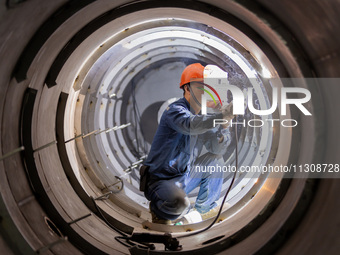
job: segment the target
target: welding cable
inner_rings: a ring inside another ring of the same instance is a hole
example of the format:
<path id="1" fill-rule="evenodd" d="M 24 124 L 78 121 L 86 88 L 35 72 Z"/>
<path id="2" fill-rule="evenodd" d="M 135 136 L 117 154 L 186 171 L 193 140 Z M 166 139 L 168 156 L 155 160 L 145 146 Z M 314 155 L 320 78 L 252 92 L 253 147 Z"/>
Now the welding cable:
<path id="1" fill-rule="evenodd" d="M 236 141 L 235 154 L 235 161 L 236 171 L 235 171 L 230 185 L 224 197 L 219 210 L 215 218 L 211 224 L 205 228 L 198 231 L 183 235 L 179 236 L 176 237 L 179 238 L 180 238 L 192 236 L 199 234 L 206 231 L 212 227 L 217 221 L 222 211 L 223 207 L 224 204 L 228 195 L 229 194 L 232 187 L 236 178 L 237 171 L 238 167 L 238 138 L 237 125 L 235 125 L 235 137 Z M 236 116 L 235 116 L 236 118 L 238 117 Z"/>

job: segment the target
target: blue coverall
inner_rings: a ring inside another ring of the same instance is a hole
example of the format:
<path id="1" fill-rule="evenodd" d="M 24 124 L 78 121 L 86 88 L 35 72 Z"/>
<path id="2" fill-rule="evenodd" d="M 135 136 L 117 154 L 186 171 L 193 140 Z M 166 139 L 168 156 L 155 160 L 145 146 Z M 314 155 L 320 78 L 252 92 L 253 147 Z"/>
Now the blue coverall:
<path id="1" fill-rule="evenodd" d="M 145 194 L 146 198 L 151 201 L 150 208 L 159 218 L 173 220 L 179 217 L 189 207 L 189 201 L 186 195 L 199 186 L 200 187 L 195 206 L 198 212 L 204 213 L 215 207 L 220 194 L 223 181 L 223 172 L 217 172 L 213 173 L 197 171 L 194 170 L 196 166 L 223 165 L 223 160 L 222 156 L 226 151 L 227 147 L 230 143 L 230 134 L 219 127 L 213 127 L 213 119 L 222 119 L 222 114 L 196 115 L 190 111 L 190 105 L 184 97 L 170 105 L 164 112 L 162 116 L 149 153 L 144 165 L 149 166 L 149 170 L 150 178 L 148 188 Z M 208 152 L 198 158 L 202 150 L 204 145 Z"/>

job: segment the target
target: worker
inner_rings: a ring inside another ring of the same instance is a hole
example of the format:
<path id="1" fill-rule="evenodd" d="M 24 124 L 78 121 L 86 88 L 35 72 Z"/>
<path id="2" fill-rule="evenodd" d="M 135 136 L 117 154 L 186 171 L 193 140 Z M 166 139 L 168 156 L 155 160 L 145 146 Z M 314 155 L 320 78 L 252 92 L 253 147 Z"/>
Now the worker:
<path id="1" fill-rule="evenodd" d="M 203 93 L 205 67 L 199 63 L 195 63 L 186 67 L 182 73 L 180 87 L 183 91 L 183 97 L 170 105 L 163 113 L 148 156 L 140 170 L 141 176 L 141 189 L 150 203 L 150 209 L 153 223 L 169 224 L 190 209 L 190 204 L 187 194 L 199 186 L 198 195 L 193 209 L 199 212 L 204 219 L 217 214 L 216 202 L 219 198 L 223 181 L 223 172 L 212 173 L 205 171 L 196 171 L 198 166 L 205 166 L 223 164 L 223 156 L 230 142 L 230 134 L 226 128 L 221 126 L 213 127 L 213 120 L 223 118 L 229 120 L 233 119 L 232 110 L 232 104 L 222 107 L 218 113 L 200 115 L 202 94 Z M 203 155 L 200 155 L 204 146 L 208 152 Z M 212 66 L 219 69 L 217 66 Z"/>

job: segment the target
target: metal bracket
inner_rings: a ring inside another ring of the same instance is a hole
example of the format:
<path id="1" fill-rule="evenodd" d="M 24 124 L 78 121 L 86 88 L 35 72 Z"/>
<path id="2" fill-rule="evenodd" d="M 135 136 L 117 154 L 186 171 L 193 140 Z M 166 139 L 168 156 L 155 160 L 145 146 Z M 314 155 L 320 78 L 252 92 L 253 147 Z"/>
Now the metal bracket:
<path id="1" fill-rule="evenodd" d="M 33 151 L 36 152 L 42 150 L 46 148 L 55 144 L 57 144 L 57 141 L 52 141 L 54 142 L 51 142 L 36 149 Z"/>
<path id="2" fill-rule="evenodd" d="M 84 219 L 90 217 L 88 216 L 92 216 L 92 213 L 88 213 L 90 214 L 87 214 L 70 222 L 68 222 L 68 225 L 70 225 L 78 222 Z"/>
<path id="3" fill-rule="evenodd" d="M 8 153 L 7 153 L 4 155 L 0 157 L 0 161 L 1 161 L 19 152 L 24 150 L 25 149 L 24 146 L 22 146 L 18 148 Z"/>
<path id="4" fill-rule="evenodd" d="M 67 236 L 63 236 L 65 237 L 62 237 L 58 240 L 52 243 L 48 244 L 48 245 L 43 247 L 38 250 L 37 249 L 37 254 L 40 254 L 48 250 L 54 246 L 63 242 L 68 241 L 68 237 Z"/>
<path id="5" fill-rule="evenodd" d="M 95 200 L 107 200 L 109 197 L 113 192 L 114 191 L 110 191 L 94 199 Z M 113 185 L 120 183 L 118 182 L 114 184 Z"/>

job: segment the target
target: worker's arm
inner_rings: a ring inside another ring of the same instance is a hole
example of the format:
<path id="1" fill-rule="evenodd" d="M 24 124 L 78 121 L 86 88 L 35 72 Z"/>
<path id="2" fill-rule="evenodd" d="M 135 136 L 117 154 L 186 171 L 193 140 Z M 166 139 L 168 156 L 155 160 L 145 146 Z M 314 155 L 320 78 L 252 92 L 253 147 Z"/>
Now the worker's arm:
<path id="1" fill-rule="evenodd" d="M 184 107 L 180 105 L 172 105 L 167 109 L 167 113 L 166 120 L 169 126 L 178 132 L 188 135 L 193 135 L 202 134 L 213 128 L 214 123 L 214 119 L 220 119 L 223 117 L 222 113 L 215 114 L 201 115 L 193 115 L 189 110 Z"/>

